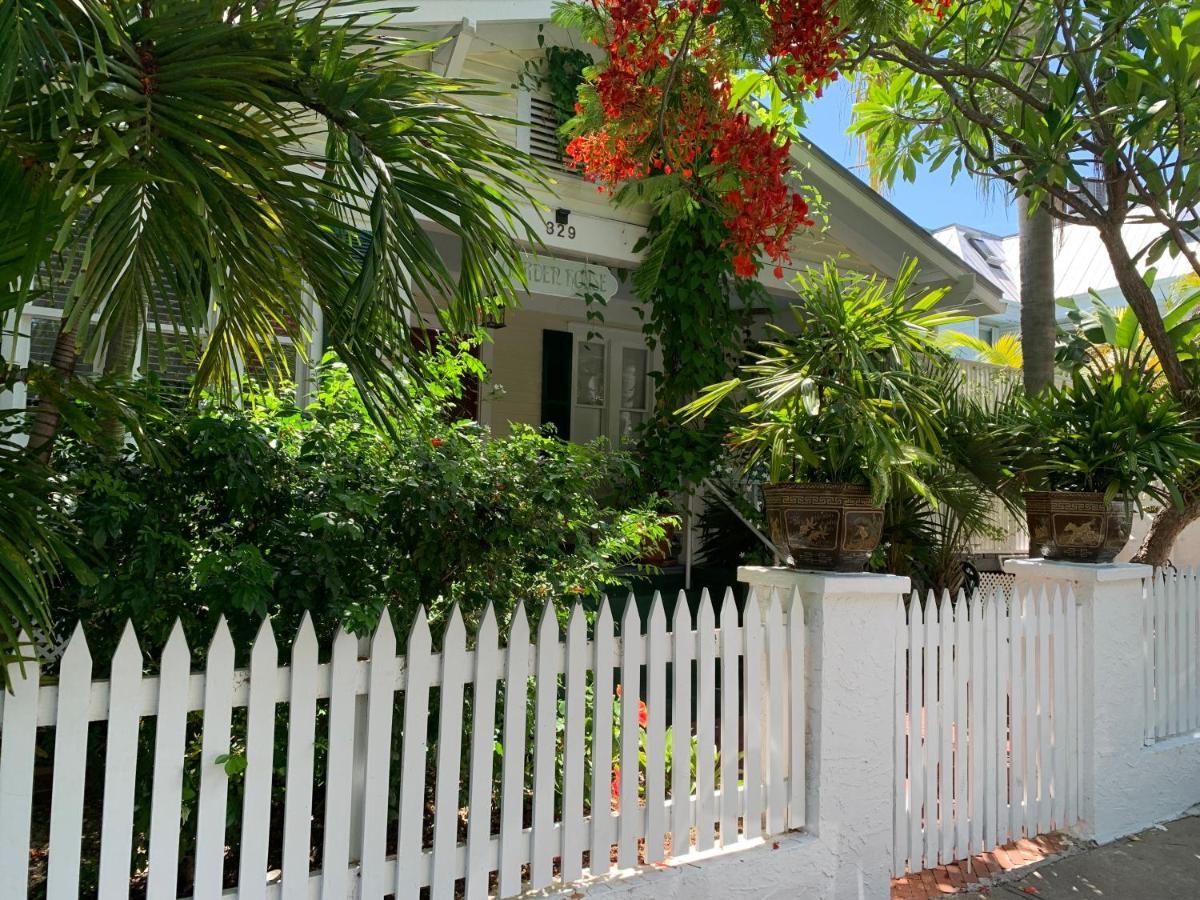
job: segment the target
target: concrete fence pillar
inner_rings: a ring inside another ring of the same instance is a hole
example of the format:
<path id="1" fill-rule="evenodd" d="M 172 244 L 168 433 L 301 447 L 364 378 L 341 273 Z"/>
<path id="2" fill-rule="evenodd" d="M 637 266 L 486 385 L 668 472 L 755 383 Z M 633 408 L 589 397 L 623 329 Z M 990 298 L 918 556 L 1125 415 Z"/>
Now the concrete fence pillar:
<path id="1" fill-rule="evenodd" d="M 773 590 L 778 593 L 786 615 L 803 614 L 806 634 L 806 829 L 816 836 L 830 860 L 829 892 L 821 894 L 822 900 L 881 900 L 890 896 L 894 782 L 895 663 L 898 608 L 910 587 L 909 579 L 890 575 L 809 572 L 776 567 L 741 567 L 737 578 L 751 587 L 751 602 L 768 603 Z"/>
<path id="2" fill-rule="evenodd" d="M 1004 569 L 1015 576 L 1018 591 L 1073 591 L 1078 611 L 1080 818 L 1075 830 L 1082 837 L 1103 842 L 1137 831 L 1164 816 L 1154 812 L 1159 787 L 1146 777 L 1151 763 L 1144 740 L 1147 667 L 1144 654 L 1145 581 L 1153 575 L 1150 566 L 1131 564 L 1089 564 L 1029 559 L 1006 560 Z"/>

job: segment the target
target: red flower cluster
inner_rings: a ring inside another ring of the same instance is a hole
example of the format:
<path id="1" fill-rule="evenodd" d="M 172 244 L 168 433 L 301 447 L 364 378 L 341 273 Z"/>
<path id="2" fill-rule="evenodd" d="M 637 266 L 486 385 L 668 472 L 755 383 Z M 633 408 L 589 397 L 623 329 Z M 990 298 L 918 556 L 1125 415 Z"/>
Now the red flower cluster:
<path id="1" fill-rule="evenodd" d="M 721 207 L 737 274 L 749 277 L 757 273 L 760 253 L 774 261 L 779 276 L 791 237 L 800 226 L 812 226 L 806 201 L 787 187 L 791 145 L 776 132 L 737 109 L 730 101 L 731 63 L 721 61 L 722 48 L 716 32 L 722 0 L 590 0 L 606 13 L 607 31 L 597 43 L 605 48 L 609 61 L 594 84 L 603 124 L 573 139 L 565 149 L 571 161 L 603 189 L 613 190 L 620 183 L 661 173 L 682 175 L 704 201 Z M 844 56 L 842 23 L 831 11 L 831 0 L 770 0 L 762 5 L 772 29 L 768 65 L 819 94 L 822 84 L 837 78 L 836 68 Z M 912 0 L 924 9 L 949 7 L 951 0 Z M 675 60 L 684 51 L 689 60 Z"/>

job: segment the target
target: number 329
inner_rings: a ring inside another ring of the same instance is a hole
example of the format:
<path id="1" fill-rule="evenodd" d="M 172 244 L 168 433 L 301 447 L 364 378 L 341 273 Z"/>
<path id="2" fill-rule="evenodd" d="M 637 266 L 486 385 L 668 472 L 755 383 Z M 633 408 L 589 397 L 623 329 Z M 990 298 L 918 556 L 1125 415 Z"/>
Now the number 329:
<path id="1" fill-rule="evenodd" d="M 558 224 L 551 222 L 545 222 L 545 232 L 549 236 L 557 236 L 561 238 L 565 237 L 570 240 L 576 239 L 576 229 L 574 225 Z"/>

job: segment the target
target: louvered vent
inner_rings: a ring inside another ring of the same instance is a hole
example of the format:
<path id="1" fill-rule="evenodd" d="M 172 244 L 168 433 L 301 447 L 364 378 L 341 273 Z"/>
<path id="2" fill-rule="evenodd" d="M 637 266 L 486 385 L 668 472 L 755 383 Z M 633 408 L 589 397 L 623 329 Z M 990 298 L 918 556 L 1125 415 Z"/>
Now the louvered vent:
<path id="1" fill-rule="evenodd" d="M 548 168 L 555 171 L 573 175 L 577 174 L 575 170 L 564 163 L 558 131 L 558 120 L 554 105 L 547 99 L 536 97 L 530 97 L 529 153 Z"/>

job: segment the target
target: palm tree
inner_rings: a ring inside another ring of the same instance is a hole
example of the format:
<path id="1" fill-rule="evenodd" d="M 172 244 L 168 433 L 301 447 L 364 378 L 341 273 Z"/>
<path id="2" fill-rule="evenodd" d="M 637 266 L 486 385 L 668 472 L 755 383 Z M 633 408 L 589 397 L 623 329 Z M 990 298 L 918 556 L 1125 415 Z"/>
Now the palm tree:
<path id="1" fill-rule="evenodd" d="M 1051 385 L 1054 379 L 1056 330 L 1054 244 L 1055 234 L 1055 220 L 1043 209 L 1031 207 L 1029 199 L 1023 195 L 1018 198 L 1018 233 L 1020 268 L 1020 318 L 1023 383 L 1027 393 L 1034 394 Z"/>
<path id="2" fill-rule="evenodd" d="M 44 379 L 30 429 L 30 456 L 10 443 L 0 448 L 6 485 L 19 476 L 19 490 L 5 494 L 25 512 L 0 506 L 0 630 L 11 616 L 25 628 L 41 615 L 57 548 L 38 490 L 71 389 L 77 359 L 107 356 L 108 368 L 129 372 L 132 340 L 166 322 L 193 342 L 200 359 L 194 387 L 232 398 L 239 362 L 271 366 L 281 357 L 280 335 L 301 342 L 316 328 L 309 297 L 321 311 L 325 342 L 347 364 L 374 412 L 403 401 L 417 380 L 408 320 L 421 297 L 435 304 L 445 328 L 462 332 L 511 300 L 522 276 L 517 239 L 538 242 L 520 213 L 539 179 L 531 159 L 496 137 L 490 118 L 470 110 L 461 99 L 490 92 L 481 85 L 443 78 L 412 65 L 413 57 L 433 48 L 386 32 L 389 11 L 375 8 L 366 19 L 340 0 L 74 0 L 70 3 L 0 3 L 0 315 L 18 315 L 47 266 L 66 273 L 67 299 L 50 373 L 2 367 L 11 379 Z M 457 244 L 453 266 L 428 231 L 441 231 Z"/>

